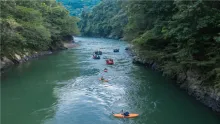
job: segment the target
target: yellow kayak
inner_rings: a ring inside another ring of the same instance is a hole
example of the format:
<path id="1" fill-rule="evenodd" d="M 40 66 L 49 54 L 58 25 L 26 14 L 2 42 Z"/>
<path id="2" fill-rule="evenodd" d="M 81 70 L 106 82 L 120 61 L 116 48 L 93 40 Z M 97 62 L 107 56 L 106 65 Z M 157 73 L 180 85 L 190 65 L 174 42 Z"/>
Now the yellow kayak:
<path id="1" fill-rule="evenodd" d="M 122 114 L 114 114 L 112 115 L 118 118 L 134 118 L 139 116 L 139 114 L 131 113 L 130 112 L 129 116 L 125 116 Z"/>

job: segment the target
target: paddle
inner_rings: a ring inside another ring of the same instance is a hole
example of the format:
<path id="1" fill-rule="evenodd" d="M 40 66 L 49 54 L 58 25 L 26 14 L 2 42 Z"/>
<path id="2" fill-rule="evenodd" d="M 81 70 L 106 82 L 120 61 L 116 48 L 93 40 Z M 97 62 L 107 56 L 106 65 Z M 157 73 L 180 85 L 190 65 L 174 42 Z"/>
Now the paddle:
<path id="1" fill-rule="evenodd" d="M 123 108 L 121 111 L 121 114 L 123 114 Z M 112 114 L 116 114 L 113 112 L 112 110 Z"/>

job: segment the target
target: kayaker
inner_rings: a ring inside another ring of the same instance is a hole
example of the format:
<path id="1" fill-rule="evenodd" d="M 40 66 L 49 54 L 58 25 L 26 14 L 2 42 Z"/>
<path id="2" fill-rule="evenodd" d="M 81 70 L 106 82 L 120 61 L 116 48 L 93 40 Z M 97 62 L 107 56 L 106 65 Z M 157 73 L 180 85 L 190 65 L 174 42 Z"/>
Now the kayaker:
<path id="1" fill-rule="evenodd" d="M 123 110 L 121 111 L 122 113 L 122 115 L 127 116 L 129 116 L 129 112 L 123 112 Z"/>
<path id="2" fill-rule="evenodd" d="M 107 71 L 107 68 L 105 68 L 104 71 Z"/>
<path id="3" fill-rule="evenodd" d="M 125 116 L 129 116 L 129 112 L 126 112 L 122 114 Z"/>
<path id="4" fill-rule="evenodd" d="M 93 56 L 94 59 L 98 57 L 97 56 L 96 54 L 94 55 Z"/>
<path id="5" fill-rule="evenodd" d="M 102 75 L 101 79 L 102 81 L 105 80 Z"/>

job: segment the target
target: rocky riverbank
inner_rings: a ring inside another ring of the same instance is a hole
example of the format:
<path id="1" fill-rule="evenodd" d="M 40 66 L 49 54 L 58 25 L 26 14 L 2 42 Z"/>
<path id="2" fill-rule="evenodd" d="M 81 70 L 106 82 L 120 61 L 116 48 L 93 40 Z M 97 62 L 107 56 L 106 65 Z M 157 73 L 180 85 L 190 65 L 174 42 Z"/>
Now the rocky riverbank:
<path id="1" fill-rule="evenodd" d="M 186 90 L 187 91 L 189 95 L 194 96 L 194 97 L 205 105 L 209 107 L 214 111 L 220 112 L 220 93 L 218 88 L 210 86 L 207 86 L 203 85 L 201 77 L 201 75 L 197 70 L 193 70 L 193 69 L 191 70 L 186 70 L 174 76 L 173 77 L 169 76 L 168 77 L 176 81 L 177 85 L 181 88 Z M 162 68 L 160 64 L 156 61 L 146 59 L 146 57 L 147 55 L 140 54 L 139 51 L 138 51 L 133 48 L 129 48 L 128 51 L 130 51 L 132 56 L 133 56 L 133 63 L 138 64 L 136 63 L 141 64 L 149 68 L 162 72 L 164 76 L 167 76 L 165 72 L 164 68 Z"/>
<path id="2" fill-rule="evenodd" d="M 16 64 L 23 63 L 34 58 L 40 57 L 40 56 L 52 54 L 52 51 L 43 51 L 39 52 L 35 52 L 31 53 L 31 54 L 27 52 L 27 53 L 20 55 L 22 54 L 14 54 L 12 58 L 11 56 L 10 58 L 5 56 L 1 57 L 1 65 L 0 70 L 1 68 L 1 73 L 5 71 L 4 70 L 12 65 Z"/>
<path id="3" fill-rule="evenodd" d="M 69 48 L 67 49 L 72 48 L 79 46 L 75 43 L 63 43 L 65 48 Z"/>
<path id="4" fill-rule="evenodd" d="M 44 51 L 37 51 L 27 52 L 23 54 L 16 54 L 9 56 L 11 57 L 7 57 L 5 56 L 1 57 L 1 63 L 0 70 L 1 68 L 1 73 L 5 71 L 4 70 L 12 65 L 18 64 L 22 63 L 27 62 L 27 61 L 32 59 L 35 58 L 46 55 L 52 54 L 53 52 L 67 49 L 72 48 L 77 46 L 76 44 L 71 42 L 72 43 L 63 43 L 63 46 L 58 49 L 54 50 Z"/>

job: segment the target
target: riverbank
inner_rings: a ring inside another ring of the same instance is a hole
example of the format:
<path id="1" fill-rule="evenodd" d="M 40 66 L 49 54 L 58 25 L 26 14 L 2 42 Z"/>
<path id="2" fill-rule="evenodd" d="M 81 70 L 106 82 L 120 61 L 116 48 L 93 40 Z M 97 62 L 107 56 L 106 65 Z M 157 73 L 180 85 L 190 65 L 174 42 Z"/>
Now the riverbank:
<path id="1" fill-rule="evenodd" d="M 52 54 L 52 53 L 57 51 L 69 49 L 78 46 L 74 43 L 70 42 L 71 43 L 63 42 L 63 46 L 58 49 L 54 50 L 42 51 L 32 51 L 24 53 L 15 53 L 15 54 L 10 56 L 10 57 L 5 56 L 1 57 L 1 63 L 0 70 L 1 68 L 1 73 L 5 71 L 4 70 L 13 65 L 23 63 L 35 58 L 46 55 Z"/>
<path id="2" fill-rule="evenodd" d="M 3 57 L 1 57 L 1 73 L 5 71 L 4 70 L 12 65 L 16 64 L 23 63 L 34 58 L 40 57 L 40 56 L 52 54 L 52 51 L 44 51 L 36 52 L 38 51 L 34 51 L 31 53 L 27 52 L 24 54 L 15 54 L 11 57 L 10 58 L 5 56 Z"/>
<path id="3" fill-rule="evenodd" d="M 129 49 L 132 54 L 133 58 L 133 63 L 137 64 L 141 64 L 145 66 L 154 70 L 162 72 L 163 76 L 165 76 L 174 80 L 175 80 L 177 85 L 181 88 L 185 90 L 190 95 L 194 97 L 208 107 L 210 107 L 213 111 L 220 112 L 220 93 L 218 87 L 204 85 L 202 82 L 203 82 L 201 73 L 194 69 L 182 70 L 177 74 L 173 75 L 167 75 L 168 68 L 164 68 L 164 65 L 160 64 L 159 62 L 155 60 L 147 59 L 146 55 L 147 56 L 150 56 L 150 54 L 143 54 L 143 51 L 141 51 L 135 48 L 131 48 Z M 169 67 L 169 69 L 172 69 L 175 65 L 170 64 Z M 172 63 L 171 60 L 170 63 Z"/>
<path id="4" fill-rule="evenodd" d="M 79 46 L 75 43 L 65 43 L 67 42 L 63 43 L 64 47 L 69 49 L 72 48 Z"/>
<path id="5" fill-rule="evenodd" d="M 198 124 L 219 124 L 220 120 L 218 115 L 202 105 L 182 91 L 175 87 L 170 80 L 166 80 L 158 73 L 148 69 L 132 64 L 132 59 L 125 50 L 125 46 L 129 46 L 128 42 L 101 38 L 76 37 L 78 47 L 68 50 L 64 50 L 45 57 L 16 66 L 9 69 L 2 75 L 1 85 L 2 111 L 2 124 L 36 124 L 40 123 L 47 124 L 61 124 L 65 121 L 65 124 L 88 124 L 92 122 L 96 124 L 115 124 L 124 123 L 122 119 L 114 118 L 111 113 L 119 113 L 122 109 L 134 113 L 140 114 L 139 118 L 124 120 L 128 123 L 137 124 Z M 115 65 L 110 66 L 106 65 L 104 59 L 94 60 L 91 57 L 91 53 L 98 49 L 104 47 L 102 57 L 107 56 L 112 57 L 115 61 Z M 108 84 L 99 81 L 100 75 L 109 80 Z M 120 47 L 120 53 L 113 53 L 112 48 Z M 104 67 L 108 69 L 108 72 L 103 72 Z M 20 113 L 18 118 L 18 113 Z"/>

